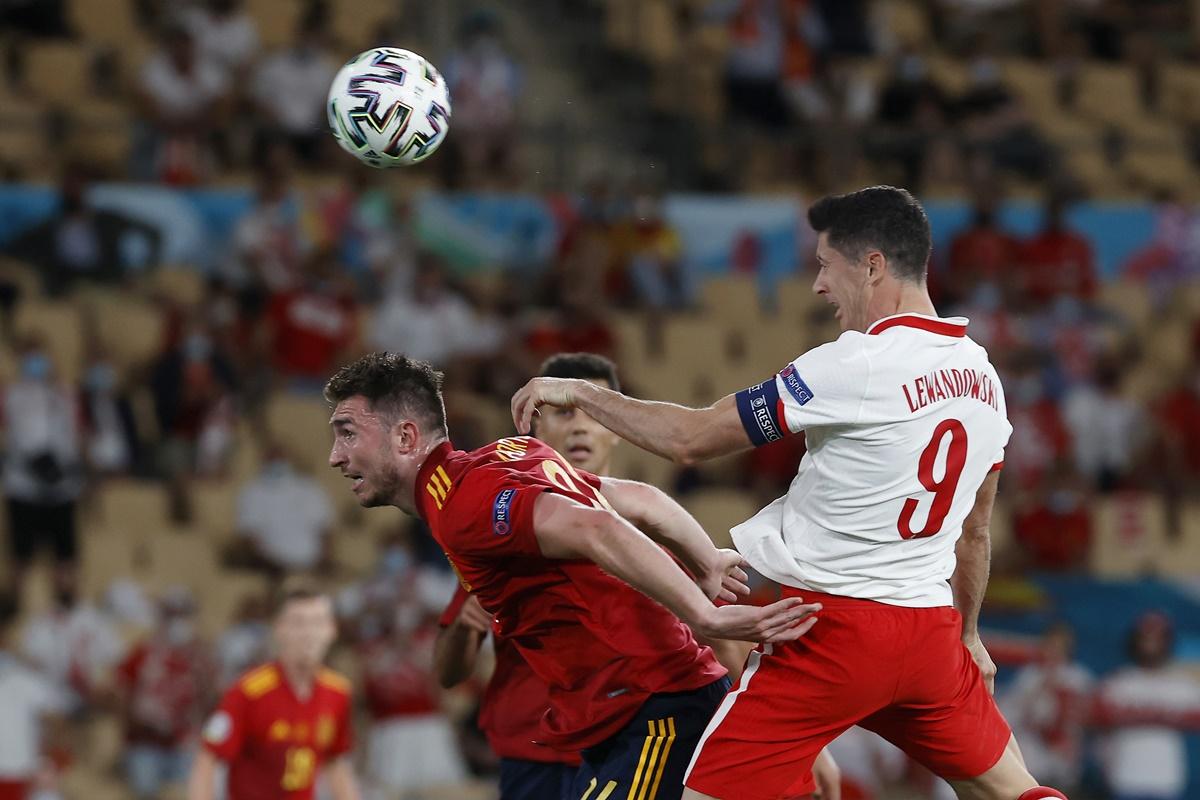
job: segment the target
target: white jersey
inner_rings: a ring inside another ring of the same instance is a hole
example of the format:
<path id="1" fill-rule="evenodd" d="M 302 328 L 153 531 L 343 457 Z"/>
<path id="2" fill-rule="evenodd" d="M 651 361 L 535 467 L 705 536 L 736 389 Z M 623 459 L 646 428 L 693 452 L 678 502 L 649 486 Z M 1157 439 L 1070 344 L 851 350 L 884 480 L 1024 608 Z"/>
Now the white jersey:
<path id="1" fill-rule="evenodd" d="M 912 607 L 946 606 L 954 602 L 948 581 L 955 568 L 955 545 L 985 475 L 1000 466 L 1011 431 L 1000 381 L 983 348 L 966 336 L 967 319 L 905 314 L 879 319 L 865 333 L 849 332 L 800 356 L 771 380 L 737 393 L 737 406 L 745 429 L 757 446 L 804 430 L 808 449 L 787 494 L 732 530 L 733 541 L 749 563 L 769 578 L 797 588 Z"/>

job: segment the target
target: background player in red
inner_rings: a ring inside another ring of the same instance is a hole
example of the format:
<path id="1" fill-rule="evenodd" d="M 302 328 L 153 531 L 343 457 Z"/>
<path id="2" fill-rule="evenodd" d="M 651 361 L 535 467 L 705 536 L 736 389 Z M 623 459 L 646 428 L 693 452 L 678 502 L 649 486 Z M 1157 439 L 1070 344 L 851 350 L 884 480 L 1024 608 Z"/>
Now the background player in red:
<path id="1" fill-rule="evenodd" d="M 333 403 L 331 465 L 353 481 L 352 490 L 363 507 L 390 505 L 424 516 L 465 586 L 494 617 L 499 635 L 507 637 L 550 691 L 550 708 L 542 720 L 539 739 L 555 749 L 582 751 L 583 761 L 571 791 L 590 800 L 606 800 L 615 793 L 666 800 L 680 797 L 683 768 L 729 681 L 709 649 L 700 647 L 683 621 L 704 636 L 760 641 L 794 640 L 812 628 L 818 607 L 792 598 L 764 607 L 714 606 L 712 598 L 732 600 L 748 591 L 738 555 L 717 549 L 695 520 L 663 493 L 647 485 L 582 474 L 547 445 L 527 437 L 503 439 L 469 453 L 452 450 L 446 427 L 440 375 L 427 364 L 388 353 L 374 353 L 343 368 L 326 385 L 326 398 Z M 672 551 L 698 578 L 694 581 L 635 523 Z"/>
<path id="2" fill-rule="evenodd" d="M 273 631 L 278 659 L 245 673 L 225 694 L 216 712 L 209 718 L 203 733 L 203 748 L 197 756 L 188 785 L 188 800 L 213 800 L 218 761 L 229 764 L 227 795 L 229 800 L 311 800 L 318 771 L 323 769 L 335 800 L 358 800 L 359 794 L 350 759 L 351 745 L 351 689 L 347 679 L 322 665 L 337 632 L 330 598 L 309 588 L 296 587 L 286 592 L 278 604 Z"/>

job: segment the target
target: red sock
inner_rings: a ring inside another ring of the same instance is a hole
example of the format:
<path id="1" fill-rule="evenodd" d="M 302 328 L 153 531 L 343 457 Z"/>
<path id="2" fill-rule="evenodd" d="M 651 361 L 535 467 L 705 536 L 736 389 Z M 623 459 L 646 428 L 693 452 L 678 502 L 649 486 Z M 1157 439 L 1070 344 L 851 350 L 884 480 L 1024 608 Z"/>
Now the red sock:
<path id="1" fill-rule="evenodd" d="M 1053 798 L 1059 800 L 1069 800 L 1063 793 L 1053 788 L 1038 786 L 1023 793 L 1017 800 L 1050 800 Z"/>

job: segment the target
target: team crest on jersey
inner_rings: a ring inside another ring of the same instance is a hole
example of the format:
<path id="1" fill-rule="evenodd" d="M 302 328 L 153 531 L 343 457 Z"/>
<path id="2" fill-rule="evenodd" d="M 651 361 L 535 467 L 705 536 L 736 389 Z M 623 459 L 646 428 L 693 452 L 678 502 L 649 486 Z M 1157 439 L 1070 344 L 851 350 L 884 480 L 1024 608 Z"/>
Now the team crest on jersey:
<path id="1" fill-rule="evenodd" d="M 513 487 L 501 491 L 496 497 L 493 506 L 493 534 L 500 536 L 509 535 L 511 528 L 510 520 L 512 499 L 516 491 Z"/>
<path id="2" fill-rule="evenodd" d="M 793 364 L 788 364 L 779 374 L 783 380 L 785 387 L 799 405 L 803 406 L 808 402 L 813 399 L 814 394 L 808 386 L 801 378 L 798 374 Z"/>

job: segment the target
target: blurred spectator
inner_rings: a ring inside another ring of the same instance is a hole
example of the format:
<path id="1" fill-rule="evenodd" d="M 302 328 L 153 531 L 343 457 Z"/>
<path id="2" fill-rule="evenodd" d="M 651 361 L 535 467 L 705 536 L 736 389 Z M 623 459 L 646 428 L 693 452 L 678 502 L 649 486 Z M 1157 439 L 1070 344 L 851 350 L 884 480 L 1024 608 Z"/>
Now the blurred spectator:
<path id="1" fill-rule="evenodd" d="M 1110 730 L 1101 752 L 1101 760 L 1110 789 L 1118 800 L 1183 800 L 1188 782 L 1188 767 L 1184 731 L 1200 730 L 1200 682 L 1174 662 L 1174 627 L 1165 615 L 1154 613 L 1141 616 L 1128 639 L 1128 655 L 1131 663 L 1104 680 L 1101 685 L 1094 721 L 1097 725 Z"/>
<path id="2" fill-rule="evenodd" d="M 188 323 L 182 335 L 151 366 L 150 383 L 161 440 L 159 457 L 162 471 L 177 488 L 193 474 L 220 474 L 232 445 L 234 373 L 230 358 L 203 321 L 194 320 Z"/>
<path id="3" fill-rule="evenodd" d="M 1011 368 L 1003 376 L 1010 423 L 1013 427 L 1013 432 L 1005 451 L 1005 479 L 1019 491 L 1030 491 L 1042 485 L 1044 479 L 1056 469 L 1057 465 L 1069 457 L 1072 439 L 1060 407 L 1046 392 L 1045 383 L 1040 371 L 1039 353 L 1029 348 L 1013 354 Z"/>
<path id="4" fill-rule="evenodd" d="M 267 150 L 257 167 L 254 206 L 237 222 L 231 241 L 232 258 L 224 265 L 224 275 L 232 285 L 239 288 L 262 287 L 272 292 L 280 292 L 291 288 L 299 278 L 300 268 L 309 242 L 300 225 L 301 210 L 299 197 L 292 191 L 289 149 L 279 144 L 273 144 Z"/>
<path id="5" fill-rule="evenodd" d="M 327 22 L 322 14 L 309 12 L 301 18 L 295 39 L 290 46 L 267 57 L 256 68 L 251 84 L 251 92 L 263 119 L 263 129 L 260 135 L 266 137 L 281 136 L 287 141 L 296 156 L 307 165 L 317 163 L 329 139 L 325 123 L 328 91 L 338 66 L 329 53 L 326 34 Z"/>
<path id="6" fill-rule="evenodd" d="M 804 3 L 791 0 L 716 0 L 708 7 L 707 16 L 712 20 L 724 22 L 728 28 L 730 44 L 725 67 L 724 89 L 727 106 L 733 116 L 770 129 L 781 129 L 788 123 L 788 111 L 782 89 L 786 54 L 794 53 L 798 61 L 804 63 L 809 56 L 807 48 L 797 34 Z"/>
<path id="7" fill-rule="evenodd" d="M 140 445 L 132 403 L 127 393 L 119 386 L 116 368 L 100 351 L 94 351 L 85 367 L 80 401 L 86 457 L 89 469 L 97 475 L 121 475 L 133 472 L 141 463 Z"/>
<path id="8" fill-rule="evenodd" d="M 370 343 L 375 349 L 402 352 L 411 357 L 428 361 L 442 369 L 458 356 L 472 351 L 478 338 L 476 334 L 477 321 L 470 306 L 462 295 L 450 286 L 444 267 L 435 256 L 424 254 L 419 260 L 411 294 L 395 293 L 385 298 L 376 312 L 370 335 Z"/>
<path id="9" fill-rule="evenodd" d="M 298 471 L 281 445 L 275 444 L 268 449 L 259 475 L 243 487 L 237 499 L 236 527 L 239 538 L 240 561 L 279 577 L 290 571 L 306 571 L 330 568 L 329 537 L 334 518 L 334 510 L 324 486 Z"/>
<path id="10" fill-rule="evenodd" d="M 1134 252 L 1121 268 L 1125 276 L 1148 285 L 1155 300 L 1161 303 L 1175 288 L 1200 278 L 1200 215 L 1193 206 L 1185 203 L 1173 192 L 1164 192 L 1156 200 L 1155 212 L 1156 219 L 1154 232 L 1149 242 L 1142 248 Z"/>
<path id="11" fill-rule="evenodd" d="M 270 601 L 263 595 L 251 594 L 243 597 L 234 618 L 222 633 L 216 644 L 216 652 L 219 663 L 219 686 L 227 686 L 252 666 L 266 661 L 269 657 L 270 617 Z"/>
<path id="12" fill-rule="evenodd" d="M 920 186 L 930 148 L 936 138 L 945 134 L 949 102 L 942 89 L 930 78 L 927 60 L 922 54 L 910 49 L 899 54 L 892 65 L 888 80 L 881 90 L 876 119 L 877 123 L 870 139 L 868 152 L 877 160 L 897 163 L 901 168 L 902 179 L 900 184 L 916 190 Z"/>
<path id="13" fill-rule="evenodd" d="M 538 320 L 525 332 L 524 343 L 527 357 L 531 362 L 526 374 L 534 372 L 539 364 L 555 353 L 568 352 L 586 352 L 595 353 L 615 360 L 617 345 L 616 337 L 605 316 L 604 307 L 575 287 L 566 287 L 559 306 L 551 312 L 550 316 Z"/>
<path id="14" fill-rule="evenodd" d="M 1000 198 L 994 187 L 988 186 L 975 193 L 972 208 L 972 220 L 969 226 L 957 234 L 951 242 L 944 282 L 950 301 L 970 297 L 977 286 L 985 282 L 1001 288 L 1010 281 L 1018 261 L 1020 243 L 1015 236 L 1001 228 L 997 220 L 997 214 Z"/>
<path id="15" fill-rule="evenodd" d="M 59 186 L 60 207 L 49 219 L 25 230 L 5 248 L 7 253 L 38 266 L 44 289 L 52 295 L 59 295 L 81 282 L 118 283 L 130 271 L 143 268 L 158 261 L 161 235 L 154 227 L 113 211 L 95 208 L 88 198 L 91 179 L 88 169 L 79 163 L 65 167 Z"/>
<path id="16" fill-rule="evenodd" d="M 1066 226 L 1067 199 L 1060 190 L 1052 190 L 1047 198 L 1044 209 L 1044 221 L 1042 230 L 1023 245 L 1020 256 L 1023 289 L 1026 296 L 1035 303 L 1044 304 L 1061 295 L 1089 300 L 1096 295 L 1097 282 L 1093 251 L 1087 240 Z"/>
<path id="17" fill-rule="evenodd" d="M 15 800 L 31 797 L 46 762 L 43 756 L 49 742 L 60 737 L 53 734 L 61 725 L 59 718 L 72 710 L 73 698 L 39 671 L 21 662 L 10 646 L 10 619 L 7 611 L 0 611 L 0 797 Z"/>
<path id="18" fill-rule="evenodd" d="M 351 162 L 345 172 L 345 179 L 336 190 L 323 194 L 318 201 L 322 230 L 321 240 L 335 247 L 338 260 L 357 281 L 360 298 L 371 301 L 396 294 L 412 294 L 417 257 L 417 245 L 413 222 L 412 204 L 407 197 L 394 197 L 389 182 L 382 180 L 383 171 L 362 167 Z"/>
<path id="19" fill-rule="evenodd" d="M 1173 505 L 1182 496 L 1200 496 L 1200 348 L 1197 348 L 1190 371 L 1169 391 L 1157 401 L 1153 409 L 1153 420 L 1156 425 L 1153 454 L 1155 463 L 1160 464 L 1159 479 Z"/>
<path id="20" fill-rule="evenodd" d="M 266 315 L 272 354 L 272 365 L 277 374 L 292 386 L 318 391 L 338 365 L 348 360 L 357 341 L 357 303 L 354 296 L 354 286 L 341 274 L 331 249 L 316 249 L 309 257 L 305 277 L 295 288 L 276 294 L 269 303 Z"/>
<path id="21" fill-rule="evenodd" d="M 166 592 L 160 603 L 158 627 L 149 637 L 134 645 L 117 670 L 117 687 L 125 728 L 125 768 L 127 780 L 137 800 L 158 798 L 165 784 L 182 782 L 187 775 L 190 758 L 188 747 L 213 694 L 214 665 L 207 647 L 199 637 L 196 624 L 194 599 L 185 589 L 173 589 Z"/>
<path id="22" fill-rule="evenodd" d="M 1092 521 L 1082 480 L 1068 469 L 1061 469 L 1044 479 L 1046 485 L 1036 496 L 1032 506 L 1014 513 L 1013 526 L 1018 544 L 1022 547 L 1026 560 L 1025 569 L 1057 571 L 1071 571 L 1085 568 L 1092 537 Z"/>
<path id="23" fill-rule="evenodd" d="M 55 584 L 57 591 L 66 592 L 76 586 L 78 553 L 76 507 L 85 485 L 77 392 L 56 380 L 54 365 L 42 341 L 30 337 L 18 345 L 19 378 L 4 389 L 2 406 L 5 443 L 3 484 L 8 513 L 8 528 L 13 568 L 12 592 L 19 601 L 26 573 L 36 553 L 42 548 L 53 550 L 56 564 Z"/>
<path id="24" fill-rule="evenodd" d="M 124 641 L 110 615 L 89 602 L 79 602 L 73 590 L 61 589 L 55 593 L 53 608 L 29 618 L 22 635 L 21 652 L 38 670 L 43 677 L 78 700 L 88 702 L 108 685 L 113 667 L 118 663 L 125 649 Z"/>
<path id="25" fill-rule="evenodd" d="M 1093 676 L 1073 659 L 1074 633 L 1064 622 L 1049 628 L 1043 636 L 1037 661 L 1022 668 L 999 700 L 1029 769 L 1043 783 L 1069 791 L 1079 785 L 1084 761 L 1084 727 L 1090 714 Z"/>
<path id="26" fill-rule="evenodd" d="M 904 752 L 876 734 L 858 726 L 853 726 L 829 744 L 829 751 L 841 769 L 842 779 L 842 797 L 848 800 L 874 800 L 888 797 L 885 789 L 903 775 L 907 762 Z"/>
<path id="27" fill-rule="evenodd" d="M 0 29 L 17 33 L 22 33 L 37 37 L 66 37 L 72 34 L 66 19 L 66 0 L 6 0 L 0 7 Z"/>
<path id="28" fill-rule="evenodd" d="M 187 29 L 176 24 L 166 27 L 160 38 L 160 48 L 142 67 L 139 92 L 143 116 L 150 127 L 144 133 L 146 140 L 137 147 L 138 157 L 151 159 L 151 163 L 141 163 L 138 178 L 156 177 L 170 184 L 185 185 L 201 182 L 211 170 L 213 158 L 211 134 L 220 129 L 225 115 L 229 86 L 226 76 L 219 67 L 197 57 L 195 38 Z"/>
<path id="29" fill-rule="evenodd" d="M 433 648 L 436 631 L 427 609 L 410 600 L 390 608 L 382 634 L 363 643 L 360 648 L 366 702 L 372 721 L 367 743 L 367 775 L 390 795 L 404 796 L 432 787 L 460 782 L 467 775 L 449 721 L 440 709 L 433 672 Z"/>
<path id="30" fill-rule="evenodd" d="M 1120 356 L 1111 353 L 1098 361 L 1091 382 L 1077 385 L 1068 392 L 1063 401 L 1063 416 L 1072 435 L 1075 466 L 1095 487 L 1104 492 L 1127 486 L 1134 476 L 1147 441 L 1146 422 L 1138 405 L 1122 394 L 1123 364 Z"/>
<path id="31" fill-rule="evenodd" d="M 656 310 L 679 310 L 691 306 L 695 296 L 693 277 L 682 262 L 682 243 L 677 233 L 665 217 L 661 198 L 644 192 L 634 200 L 630 218 L 617 237 L 622 246 L 628 276 L 636 303 L 641 307 Z"/>
<path id="32" fill-rule="evenodd" d="M 998 64 L 986 40 L 976 44 L 974 57 L 969 66 L 970 84 L 955 105 L 956 115 L 969 152 L 985 156 L 990 163 L 1001 169 L 1016 172 L 1031 180 L 1044 178 L 1050 165 L 1048 147 L 1037 132 L 1017 97 L 1004 86 Z"/>
<path id="33" fill-rule="evenodd" d="M 498 18 L 489 11 L 476 11 L 461 24 L 459 48 L 447 58 L 445 79 L 452 98 L 455 135 L 449 139 L 454 152 L 461 161 L 465 181 L 472 186 L 490 183 L 492 179 L 510 177 L 513 169 L 513 149 L 518 102 L 521 89 L 520 69 L 505 48 Z"/>
<path id="34" fill-rule="evenodd" d="M 259 52 L 259 44 L 257 26 L 253 18 L 241 8 L 243 0 L 202 0 L 183 11 L 182 23 L 194 40 L 199 61 L 219 69 L 228 80 L 238 81 L 242 79 Z"/>

